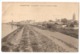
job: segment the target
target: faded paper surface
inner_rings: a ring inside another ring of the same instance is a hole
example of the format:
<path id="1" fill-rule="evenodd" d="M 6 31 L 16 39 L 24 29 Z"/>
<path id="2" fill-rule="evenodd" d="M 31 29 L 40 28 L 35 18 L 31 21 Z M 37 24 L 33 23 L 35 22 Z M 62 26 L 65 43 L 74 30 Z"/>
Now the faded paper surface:
<path id="1" fill-rule="evenodd" d="M 75 3 L 61 2 L 3 2 L 2 5 L 2 51 L 5 52 L 78 52 L 78 33 L 79 27 L 78 29 L 79 25 L 78 20 L 79 16 L 78 18 L 79 12 L 78 14 L 79 10 L 79 3 L 73 2 Z"/>

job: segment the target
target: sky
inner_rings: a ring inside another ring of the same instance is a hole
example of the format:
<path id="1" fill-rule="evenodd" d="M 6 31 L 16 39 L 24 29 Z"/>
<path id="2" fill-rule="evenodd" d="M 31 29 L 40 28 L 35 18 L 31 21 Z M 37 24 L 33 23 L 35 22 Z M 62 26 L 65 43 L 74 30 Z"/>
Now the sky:
<path id="1" fill-rule="evenodd" d="M 56 3 L 58 2 L 3 2 L 2 5 L 2 22 L 11 22 L 13 20 L 15 22 L 27 20 L 43 21 L 53 20 L 53 21 L 57 19 L 61 19 L 64 18 L 69 19 L 69 20 L 73 18 L 73 14 L 75 14 L 75 19 L 78 20 L 78 14 L 79 10 L 78 12 L 79 7 L 78 3 L 73 3 L 75 2 L 71 3 L 70 2 L 66 3 L 68 2 L 64 3 L 65 2 L 61 3 L 63 2 Z"/>

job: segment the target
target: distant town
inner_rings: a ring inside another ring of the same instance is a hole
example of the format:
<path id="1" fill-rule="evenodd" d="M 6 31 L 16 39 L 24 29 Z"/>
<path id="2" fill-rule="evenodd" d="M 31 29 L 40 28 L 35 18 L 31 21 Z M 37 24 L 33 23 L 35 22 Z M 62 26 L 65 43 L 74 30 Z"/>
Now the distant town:
<path id="1" fill-rule="evenodd" d="M 78 26 L 79 23 L 77 19 L 76 21 L 75 14 L 73 14 L 73 18 L 70 20 L 66 19 L 68 18 L 59 19 L 55 18 L 57 19 L 55 21 L 51 20 L 40 22 L 36 22 L 33 20 L 28 20 L 17 22 L 16 22 L 12 20 L 13 21 L 6 23 L 9 24 L 18 26 L 22 26 L 28 24 L 38 27 L 44 29 L 55 30 L 62 33 L 69 35 L 73 37 L 78 38 L 78 34 L 79 24 Z"/>
<path id="2" fill-rule="evenodd" d="M 60 28 L 71 29 L 78 29 L 78 20 L 76 20 L 75 15 L 76 14 L 73 14 L 73 18 L 70 20 L 66 19 L 68 18 L 59 19 L 55 18 L 57 19 L 55 21 L 51 20 L 40 22 L 35 22 L 35 20 L 28 20 L 17 22 L 16 22 L 12 20 L 13 21 L 6 23 L 8 24 L 21 25 L 30 24 L 39 26 L 44 27 L 48 27 L 49 28 L 54 27 L 55 24 L 56 28 Z"/>

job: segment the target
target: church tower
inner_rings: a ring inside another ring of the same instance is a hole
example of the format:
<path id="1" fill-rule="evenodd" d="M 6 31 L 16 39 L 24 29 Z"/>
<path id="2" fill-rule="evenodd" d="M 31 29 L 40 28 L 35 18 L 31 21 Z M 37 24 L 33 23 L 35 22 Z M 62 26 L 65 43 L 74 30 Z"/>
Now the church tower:
<path id="1" fill-rule="evenodd" d="M 73 18 L 72 19 L 74 23 L 76 16 L 75 18 L 75 14 L 73 14 Z"/>

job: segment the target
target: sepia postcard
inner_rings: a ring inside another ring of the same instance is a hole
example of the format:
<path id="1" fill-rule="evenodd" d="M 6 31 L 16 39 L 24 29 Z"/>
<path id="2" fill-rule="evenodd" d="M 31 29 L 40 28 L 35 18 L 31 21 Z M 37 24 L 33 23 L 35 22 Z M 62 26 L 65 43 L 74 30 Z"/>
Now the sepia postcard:
<path id="1" fill-rule="evenodd" d="M 1 44 L 1 48 L 2 52 L 78 52 L 79 50 L 78 51 L 79 45 L 78 47 L 79 41 L 78 33 L 79 27 L 79 20 L 78 22 L 79 14 L 79 3 L 77 2 L 2 2 L 2 35 L 1 40 L 2 40 Z"/>

